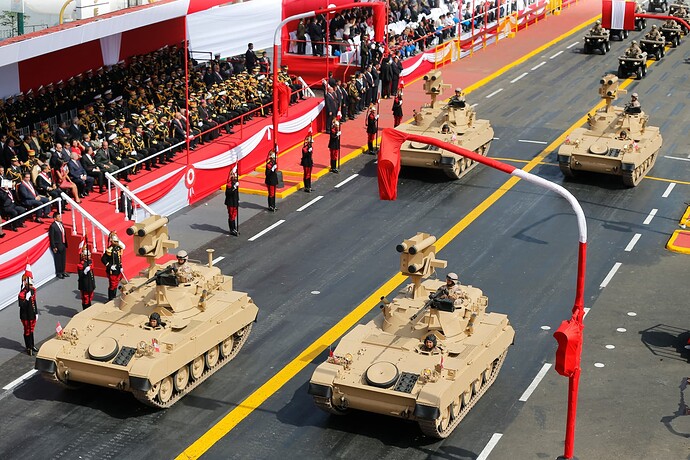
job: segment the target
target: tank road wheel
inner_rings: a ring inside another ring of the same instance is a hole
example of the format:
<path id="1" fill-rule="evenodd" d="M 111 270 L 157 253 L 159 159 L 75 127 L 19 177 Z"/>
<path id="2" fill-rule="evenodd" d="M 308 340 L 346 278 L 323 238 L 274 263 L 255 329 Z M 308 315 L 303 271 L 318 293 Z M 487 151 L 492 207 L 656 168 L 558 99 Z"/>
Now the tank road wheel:
<path id="1" fill-rule="evenodd" d="M 152 387 L 145 393 L 146 400 L 147 399 L 148 400 L 147 404 L 151 405 L 155 405 L 154 400 L 160 391 L 161 381 L 160 381 L 150 386 Z"/>
<path id="2" fill-rule="evenodd" d="M 559 167 L 564 177 L 571 178 L 575 177 L 575 174 L 571 167 L 569 163 L 561 162 L 559 162 Z"/>
<path id="3" fill-rule="evenodd" d="M 235 339 L 234 341 L 234 336 L 233 336 L 226 338 L 220 345 L 220 352 L 223 359 L 228 358 L 231 354 L 234 345 Z"/>
<path id="4" fill-rule="evenodd" d="M 210 349 L 205 353 L 205 362 L 207 369 L 211 369 L 217 365 L 219 361 L 220 356 L 218 344 Z"/>
<path id="5" fill-rule="evenodd" d="M 190 373 L 193 380 L 198 380 L 203 375 L 204 369 L 204 356 L 199 356 L 194 359 L 190 365 Z"/>
<path id="6" fill-rule="evenodd" d="M 161 403 L 165 404 L 169 402 L 173 394 L 174 390 L 174 386 L 173 377 L 169 376 L 163 379 L 159 384 L 158 398 Z"/>
<path id="7" fill-rule="evenodd" d="M 460 415 L 463 408 L 465 404 L 464 400 L 465 396 L 464 392 L 457 396 L 451 405 L 451 417 L 453 421 L 457 419 Z"/>
<path id="8" fill-rule="evenodd" d="M 451 168 L 444 168 L 443 170 L 447 177 L 454 180 L 458 180 L 464 174 L 465 170 L 465 162 L 464 157 L 458 157 L 460 158 L 455 158 L 455 162 L 453 164 Z"/>
<path id="9" fill-rule="evenodd" d="M 184 390 L 187 386 L 189 382 L 190 378 L 190 373 L 189 366 L 185 365 L 179 369 L 174 375 L 174 387 L 175 391 L 180 392 Z"/>
<path id="10" fill-rule="evenodd" d="M 231 360 L 236 356 L 248 338 L 252 327 L 252 322 L 238 331 L 230 337 L 224 340 L 220 345 L 221 352 L 225 360 Z"/>

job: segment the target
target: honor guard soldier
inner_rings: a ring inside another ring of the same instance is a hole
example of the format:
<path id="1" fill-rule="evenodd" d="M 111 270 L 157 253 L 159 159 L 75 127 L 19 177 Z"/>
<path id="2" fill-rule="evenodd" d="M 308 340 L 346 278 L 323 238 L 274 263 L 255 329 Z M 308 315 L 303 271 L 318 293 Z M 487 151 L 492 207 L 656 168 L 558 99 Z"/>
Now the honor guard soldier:
<path id="1" fill-rule="evenodd" d="M 267 186 L 268 200 L 268 208 L 271 212 L 275 212 L 277 210 L 276 205 L 276 200 L 275 196 L 276 192 L 276 187 L 279 183 L 278 178 L 278 169 L 276 157 L 276 153 L 272 150 L 268 154 L 265 171 L 265 185 Z"/>
<path id="2" fill-rule="evenodd" d="M 125 246 L 119 239 L 118 234 L 114 231 L 109 234 L 109 245 L 102 256 L 101 260 L 105 267 L 108 280 L 108 299 L 111 300 L 115 298 L 117 293 L 117 289 L 122 278 L 123 267 L 122 266 L 122 256 Z"/>
<path id="3" fill-rule="evenodd" d="M 26 351 L 29 356 L 38 351 L 34 342 L 34 330 L 38 313 L 36 295 L 36 289 L 34 286 L 31 272 L 27 271 L 22 275 L 22 286 L 18 296 L 18 301 L 20 312 L 20 320 L 23 326 L 23 333 Z"/>
<path id="4" fill-rule="evenodd" d="M 329 141 L 328 145 L 330 158 L 330 172 L 335 173 L 339 173 L 340 145 L 340 138 L 341 134 L 340 125 L 339 121 L 337 119 L 333 121 L 329 134 Z"/>
<path id="5" fill-rule="evenodd" d="M 230 234 L 234 236 L 239 236 L 238 225 L 239 188 L 239 182 L 236 165 L 232 170 L 228 178 L 225 191 L 225 203 L 228 213 L 228 222 Z"/>
<path id="6" fill-rule="evenodd" d="M 303 145 L 302 154 L 300 164 L 303 168 L 303 172 L 304 190 L 307 193 L 311 193 L 312 190 L 311 185 L 311 176 L 313 165 L 313 140 L 311 132 L 305 137 Z"/>
<path id="7" fill-rule="evenodd" d="M 394 127 L 400 125 L 403 115 L 402 105 L 403 101 L 403 93 L 402 88 L 398 88 L 397 93 L 394 99 L 392 107 L 392 111 L 394 118 Z"/>
<path id="8" fill-rule="evenodd" d="M 376 107 L 372 104 L 369 109 L 367 115 L 366 124 L 366 128 L 368 144 L 368 149 L 367 154 L 373 155 L 376 153 L 374 144 L 376 135 L 378 131 L 378 121 L 379 115 L 377 114 Z"/>
<path id="9" fill-rule="evenodd" d="M 91 257 L 91 253 L 88 241 L 85 241 L 80 251 L 80 260 L 77 265 L 78 275 L 78 288 L 80 292 L 82 305 L 83 310 L 91 306 L 95 289 L 95 276 L 93 270 L 93 262 Z"/>

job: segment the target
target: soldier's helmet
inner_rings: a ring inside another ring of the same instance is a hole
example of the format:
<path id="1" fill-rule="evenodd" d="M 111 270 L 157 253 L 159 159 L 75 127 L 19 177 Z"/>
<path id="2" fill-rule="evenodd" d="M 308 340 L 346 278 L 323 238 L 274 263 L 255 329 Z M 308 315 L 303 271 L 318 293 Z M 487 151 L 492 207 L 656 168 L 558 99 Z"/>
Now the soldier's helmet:
<path id="1" fill-rule="evenodd" d="M 632 43 L 632 45 L 637 45 L 637 41 L 635 40 L 633 40 Z"/>
<path id="2" fill-rule="evenodd" d="M 597 20 L 595 24 L 597 25 L 601 25 L 601 20 Z"/>
<path id="3" fill-rule="evenodd" d="M 430 334 L 426 336 L 424 342 L 425 340 L 425 346 L 427 341 L 433 342 L 432 343 L 433 345 L 432 350 L 437 344 L 437 340 L 435 335 L 434 334 Z"/>
<path id="4" fill-rule="evenodd" d="M 657 25 L 655 24 L 653 25 L 652 26 L 651 28 L 654 30 L 657 29 Z"/>
<path id="5" fill-rule="evenodd" d="M 180 260 L 185 260 L 185 262 L 188 258 L 188 253 L 184 250 L 180 250 L 177 254 L 177 259 Z"/>

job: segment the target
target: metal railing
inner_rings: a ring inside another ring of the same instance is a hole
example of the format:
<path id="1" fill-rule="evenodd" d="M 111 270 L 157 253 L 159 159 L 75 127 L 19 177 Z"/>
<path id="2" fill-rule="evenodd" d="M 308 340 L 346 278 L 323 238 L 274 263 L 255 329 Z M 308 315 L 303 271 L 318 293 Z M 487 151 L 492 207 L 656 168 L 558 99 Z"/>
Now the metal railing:
<path id="1" fill-rule="evenodd" d="M 23 213 L 8 220 L 4 222 L 0 222 L 0 229 L 5 226 L 24 219 L 39 210 L 46 207 L 52 207 L 53 204 L 57 203 L 59 212 L 62 213 L 62 203 L 60 198 L 56 198 L 48 202 L 41 205 L 30 209 Z"/>
<path id="2" fill-rule="evenodd" d="M 156 213 L 131 191 L 114 177 L 117 172 L 112 173 L 106 172 L 105 175 L 108 181 L 108 203 L 115 201 L 115 212 L 120 214 L 120 208 L 121 204 L 126 207 L 123 211 L 127 220 L 134 220 L 135 222 L 139 222 L 147 217 L 155 214 Z M 130 203 L 132 207 L 132 212 L 131 216 L 129 215 L 126 200 Z M 140 210 L 142 210 L 149 215 L 144 215 L 140 220 Z M 116 191 L 113 199 L 113 189 Z M 122 199 L 123 195 L 126 199 Z M 127 169 L 123 168 L 120 171 Z M 162 151 L 158 153 L 164 153 Z"/>
<path id="3" fill-rule="evenodd" d="M 84 236 L 90 233 L 91 241 L 93 245 L 93 252 L 98 252 L 98 240 L 96 236 L 98 230 L 100 233 L 101 249 L 105 250 L 107 246 L 107 241 L 110 231 L 82 207 L 62 191 L 61 195 L 62 199 L 72 206 L 72 210 L 71 214 L 72 218 L 72 235 L 77 235 Z M 77 223 L 81 223 L 81 232 L 78 231 Z M 80 216 L 80 219 L 77 219 L 77 212 Z M 87 223 L 91 225 L 87 228 Z"/>

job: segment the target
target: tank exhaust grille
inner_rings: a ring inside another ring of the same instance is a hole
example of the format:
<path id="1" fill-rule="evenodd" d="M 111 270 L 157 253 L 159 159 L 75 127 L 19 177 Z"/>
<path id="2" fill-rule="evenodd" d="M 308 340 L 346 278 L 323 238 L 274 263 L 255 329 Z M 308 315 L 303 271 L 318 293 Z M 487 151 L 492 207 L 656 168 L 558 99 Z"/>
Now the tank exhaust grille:
<path id="1" fill-rule="evenodd" d="M 406 372 L 402 372 L 401 376 L 396 385 L 394 390 L 406 393 L 411 393 L 419 377 L 419 374 L 410 373 Z"/>
<path id="2" fill-rule="evenodd" d="M 130 361 L 136 352 L 136 348 L 128 347 L 125 346 L 121 348 L 119 353 L 113 361 L 113 364 L 124 366 L 127 366 Z"/>

